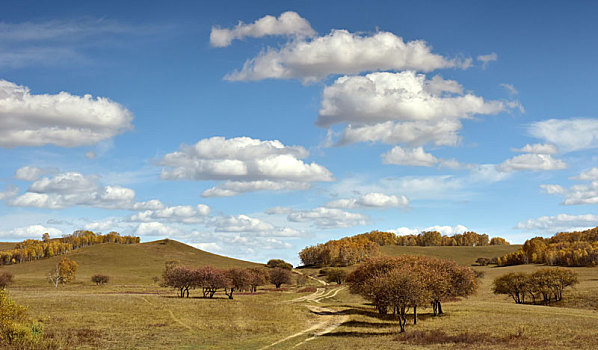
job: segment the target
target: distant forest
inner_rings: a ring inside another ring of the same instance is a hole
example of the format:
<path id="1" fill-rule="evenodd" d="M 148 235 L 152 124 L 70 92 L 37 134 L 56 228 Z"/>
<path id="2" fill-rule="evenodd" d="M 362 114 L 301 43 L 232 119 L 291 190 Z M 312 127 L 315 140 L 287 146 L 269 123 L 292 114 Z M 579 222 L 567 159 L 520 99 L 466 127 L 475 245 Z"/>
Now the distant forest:
<path id="1" fill-rule="evenodd" d="M 0 265 L 8 265 L 66 254 L 73 250 L 83 247 L 104 243 L 108 243 L 131 244 L 140 242 L 140 238 L 133 236 L 122 236 L 117 232 L 111 232 L 105 235 L 99 234 L 86 230 L 79 230 L 70 235 L 64 236 L 60 238 L 50 238 L 49 234 L 45 233 L 41 240 L 29 239 L 17 244 L 14 249 L 0 251 Z"/>
<path id="2" fill-rule="evenodd" d="M 497 262 L 499 266 L 515 265 L 532 263 L 563 266 L 594 266 L 598 265 L 598 226 L 589 230 L 557 233 L 552 238 L 535 237 L 526 241 L 522 247 L 517 251 L 498 258 Z"/>
<path id="3" fill-rule="evenodd" d="M 411 246 L 473 246 L 506 245 L 510 244 L 503 238 L 497 237 L 491 238 L 486 234 L 480 234 L 471 231 L 450 236 L 444 235 L 437 231 L 424 231 L 417 235 L 406 235 L 400 236 L 392 232 L 373 231 L 337 240 L 332 240 L 325 243 L 307 247 L 300 251 L 299 256 L 303 264 L 307 266 L 349 266 L 364 261 L 366 258 L 379 255 L 380 246 L 390 245 Z"/>

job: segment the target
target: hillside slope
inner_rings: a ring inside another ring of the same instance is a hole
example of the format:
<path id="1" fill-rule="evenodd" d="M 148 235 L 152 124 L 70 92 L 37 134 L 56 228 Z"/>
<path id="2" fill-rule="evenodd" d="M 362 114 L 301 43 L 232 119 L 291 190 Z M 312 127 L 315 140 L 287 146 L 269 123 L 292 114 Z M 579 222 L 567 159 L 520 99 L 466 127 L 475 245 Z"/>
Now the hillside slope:
<path id="1" fill-rule="evenodd" d="M 127 245 L 108 243 L 78 249 L 65 256 L 77 262 L 79 266 L 76 280 L 80 283 L 88 283 L 93 274 L 100 273 L 110 276 L 112 284 L 153 284 L 153 276 L 161 276 L 166 261 L 175 260 L 184 265 L 195 266 L 212 265 L 220 268 L 264 266 L 263 265 L 225 257 L 203 251 L 173 240 L 161 240 L 146 243 Z M 51 269 L 64 255 L 51 258 L 1 267 L 0 270 L 9 270 L 15 275 L 15 286 L 39 285 L 41 283 L 47 284 L 46 276 Z"/>
<path id="2" fill-rule="evenodd" d="M 505 245 L 483 246 L 471 247 L 473 246 L 429 246 L 425 247 L 419 246 L 406 246 L 389 245 L 381 247 L 381 254 L 388 256 L 411 255 L 420 255 L 453 260 L 462 265 L 469 265 L 474 264 L 477 258 L 482 257 L 490 258 L 504 256 L 504 255 L 518 250 L 522 245 Z"/>

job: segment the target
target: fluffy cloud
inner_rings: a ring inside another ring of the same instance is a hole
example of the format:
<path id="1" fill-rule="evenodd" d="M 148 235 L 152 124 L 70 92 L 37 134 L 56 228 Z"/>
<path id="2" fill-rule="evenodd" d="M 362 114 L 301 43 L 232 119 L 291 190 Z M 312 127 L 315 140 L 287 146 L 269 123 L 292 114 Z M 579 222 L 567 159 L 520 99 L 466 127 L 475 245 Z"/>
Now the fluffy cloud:
<path id="1" fill-rule="evenodd" d="M 423 147 L 408 148 L 404 148 L 400 146 L 395 146 L 388 152 L 382 155 L 383 163 L 388 164 L 431 167 L 436 166 L 454 169 L 465 167 L 469 167 L 468 165 L 464 165 L 453 159 L 438 159 L 433 155 L 424 151 Z"/>
<path id="2" fill-rule="evenodd" d="M 228 180 L 228 182 L 204 192 L 203 196 L 228 196 L 250 191 L 264 190 L 299 189 L 305 189 L 309 187 L 309 183 L 333 180 L 332 174 L 324 167 L 315 163 L 306 163 L 301 160 L 310 154 L 303 147 L 295 146 L 285 146 L 279 141 L 263 141 L 246 137 L 226 139 L 222 137 L 213 137 L 200 141 L 192 146 L 182 145 L 180 150 L 166 155 L 161 159 L 160 163 L 163 167 L 161 177 L 170 180 Z"/>
<path id="3" fill-rule="evenodd" d="M 577 176 L 572 178 L 572 179 L 579 180 L 598 180 L 598 168 L 591 168 L 590 170 L 584 171 Z"/>
<path id="4" fill-rule="evenodd" d="M 550 143 L 556 145 L 558 149 L 564 152 L 568 152 L 596 148 L 598 147 L 598 119 L 582 118 L 575 119 L 551 119 L 533 123 L 527 130 L 534 137 L 545 140 Z"/>
<path id="5" fill-rule="evenodd" d="M 426 42 L 419 40 L 406 42 L 400 37 L 388 32 L 378 32 L 372 35 L 361 35 L 342 30 L 333 30 L 328 35 L 317 37 L 309 41 L 301 40 L 291 41 L 278 50 L 270 48 L 262 52 L 256 57 L 245 62 L 243 68 L 226 76 L 227 80 L 258 80 L 271 78 L 276 79 L 298 79 L 304 82 L 314 82 L 332 74 L 357 74 L 363 72 L 382 70 L 405 70 L 430 71 L 441 68 L 456 67 L 466 68 L 469 64 L 469 60 L 462 62 L 455 60 L 449 60 L 437 54 L 431 53 L 431 48 Z"/>
<path id="6" fill-rule="evenodd" d="M 232 29 L 213 27 L 210 34 L 210 42 L 212 46 L 219 47 L 225 47 L 230 45 L 234 39 L 239 40 L 248 37 L 252 37 L 257 38 L 272 35 L 290 35 L 298 37 L 312 37 L 317 34 L 313 29 L 308 21 L 300 16 L 296 12 L 288 11 L 281 14 L 278 18 L 268 15 L 261 18 L 250 24 L 240 22 Z"/>
<path id="7" fill-rule="evenodd" d="M 265 237 L 297 237 L 301 235 L 301 232 L 291 228 L 285 227 L 278 227 L 256 218 L 245 215 L 238 215 L 236 216 L 222 216 L 213 218 L 209 224 L 209 225 L 214 227 L 216 232 L 229 233 L 249 233 L 254 236 Z"/>
<path id="8" fill-rule="evenodd" d="M 349 227 L 361 225 L 365 225 L 367 222 L 367 217 L 359 213 L 354 213 L 334 208 L 319 207 L 309 210 L 299 210 L 289 213 L 287 220 L 294 222 L 312 222 L 317 226 L 321 228 L 334 228 Z"/>
<path id="9" fill-rule="evenodd" d="M 559 214 L 555 216 L 544 216 L 518 223 L 515 228 L 517 229 L 539 231 L 552 234 L 559 232 L 581 230 L 587 229 L 598 226 L 598 215 L 590 214 L 581 215 Z"/>
<path id="10" fill-rule="evenodd" d="M 208 216 L 210 212 L 210 207 L 206 205 L 200 204 L 194 207 L 192 206 L 176 206 L 163 208 L 155 210 L 145 210 L 131 216 L 132 221 L 150 222 L 151 221 L 163 220 L 175 222 L 180 222 L 189 224 L 202 222 L 206 216 Z"/>
<path id="11" fill-rule="evenodd" d="M 159 222 L 145 222 L 138 225 L 136 232 L 137 235 L 146 236 L 170 236 L 175 235 L 180 232 L 178 229 L 171 227 L 165 225 Z"/>
<path id="12" fill-rule="evenodd" d="M 34 237 L 41 239 L 41 237 L 44 233 L 48 233 L 52 236 L 56 236 L 62 234 L 62 231 L 57 229 L 40 225 L 31 225 L 26 227 L 16 228 L 8 231 L 0 232 L 0 237 L 4 238 L 19 239 L 28 239 Z"/>
<path id="13" fill-rule="evenodd" d="M 28 166 L 24 166 L 24 167 L 18 169 L 15 173 L 15 179 L 29 181 L 34 181 L 38 179 L 42 174 L 42 169 L 41 169 L 37 167 Z"/>
<path id="14" fill-rule="evenodd" d="M 585 185 L 574 185 L 567 189 L 559 185 L 549 184 L 539 186 L 548 194 L 553 194 L 563 196 L 564 199 L 562 204 L 571 205 L 598 204 L 598 180 Z"/>
<path id="15" fill-rule="evenodd" d="M 371 208 L 378 208 L 382 209 L 394 207 L 406 207 L 410 204 L 408 198 L 404 196 L 388 195 L 381 193 L 372 192 L 363 195 L 358 198 L 335 200 L 327 203 L 325 207 L 332 208 L 346 209 Z"/>
<path id="16" fill-rule="evenodd" d="M 47 94 L 37 95 L 31 94 L 29 89 L 4 80 L 0 80 L 0 143 L 0 147 L 33 146 L 39 146 L 49 144 L 66 147 L 73 147 L 85 145 L 91 145 L 114 136 L 132 128 L 131 123 L 133 116 L 128 110 L 119 104 L 102 97 L 93 98 L 91 95 L 77 96 L 64 92 L 54 95 Z"/>
<path id="17" fill-rule="evenodd" d="M 0 192 L 0 200 L 2 200 L 16 197 L 17 196 L 19 191 L 18 187 L 17 187 L 13 185 L 9 185 L 5 190 Z"/>
<path id="18" fill-rule="evenodd" d="M 427 81 L 425 75 L 409 71 L 397 73 L 380 72 L 361 76 L 344 76 L 337 79 L 332 85 L 325 88 L 317 122 L 318 126 L 329 127 L 335 124 L 347 124 L 338 144 L 368 141 L 379 141 L 392 144 L 403 143 L 418 145 L 433 142 L 438 145 L 455 145 L 460 141 L 457 133 L 462 126 L 459 120 L 481 114 L 495 114 L 510 108 L 506 103 L 499 101 L 486 101 L 481 97 L 469 93 L 463 94 L 462 87 L 456 82 L 437 77 Z"/>
<path id="19" fill-rule="evenodd" d="M 526 154 L 519 155 L 505 161 L 497 166 L 498 171 L 507 172 L 525 170 L 537 171 L 544 170 L 559 170 L 564 169 L 567 167 L 566 163 L 559 159 L 554 159 L 551 155 L 547 154 L 528 153 Z"/>
<path id="20" fill-rule="evenodd" d="M 543 154 L 556 154 L 558 153 L 558 149 L 554 145 L 548 144 L 527 144 L 523 147 L 518 149 L 512 149 L 513 151 L 518 152 L 524 153 Z"/>
<path id="21" fill-rule="evenodd" d="M 462 225 L 450 226 L 446 226 L 435 225 L 422 229 L 405 227 L 401 227 L 391 231 L 396 233 L 399 235 L 415 235 L 425 231 L 437 231 L 444 235 L 448 235 L 450 236 L 456 234 L 461 234 L 470 230 L 467 227 Z"/>

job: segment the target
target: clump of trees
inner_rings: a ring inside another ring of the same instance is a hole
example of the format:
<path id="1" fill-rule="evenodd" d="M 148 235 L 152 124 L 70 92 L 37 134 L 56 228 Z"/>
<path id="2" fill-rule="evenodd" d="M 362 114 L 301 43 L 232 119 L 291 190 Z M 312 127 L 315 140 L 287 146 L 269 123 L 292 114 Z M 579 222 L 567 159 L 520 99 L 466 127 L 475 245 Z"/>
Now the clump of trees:
<path id="1" fill-rule="evenodd" d="M 9 271 L 1 271 L 0 274 L 0 289 L 4 289 L 5 288 L 10 284 L 12 283 L 14 279 L 14 275 Z"/>
<path id="2" fill-rule="evenodd" d="M 74 261 L 70 259 L 65 257 L 52 268 L 48 275 L 48 281 L 56 287 L 60 284 L 64 285 L 63 286 L 71 281 L 75 278 L 75 274 L 78 268 L 78 264 Z"/>
<path id="3" fill-rule="evenodd" d="M 339 268 L 330 268 L 326 270 L 326 281 L 330 283 L 334 282 L 338 284 L 342 284 L 345 281 L 348 274 L 346 270 Z"/>
<path id="4" fill-rule="evenodd" d="M 404 333 L 408 310 L 413 309 L 413 316 L 414 324 L 417 324 L 417 308 L 431 305 L 435 316 L 443 313 L 442 302 L 450 297 L 461 297 L 473 294 L 477 288 L 477 283 L 474 272 L 468 267 L 459 266 L 453 261 L 420 256 L 402 256 L 398 257 L 381 257 L 368 259 L 347 276 L 347 281 L 351 292 L 359 294 L 374 304 L 380 314 L 385 314 L 391 311 L 398 317 L 400 330 Z"/>
<path id="5" fill-rule="evenodd" d="M 140 242 L 140 238 L 133 236 L 122 236 L 116 232 L 111 232 L 104 235 L 85 230 L 78 230 L 72 234 L 57 238 L 51 239 L 47 232 L 42 236 L 42 240 L 29 239 L 17 244 L 14 249 L 0 251 L 0 265 L 7 265 L 30 261 L 66 254 L 76 249 L 96 244 L 107 243 L 132 244 Z"/>
<path id="6" fill-rule="evenodd" d="M 568 269 L 554 268 L 544 268 L 530 274 L 524 273 L 509 273 L 495 279 L 493 283 L 493 292 L 496 294 L 502 294 L 509 295 L 516 303 L 521 304 L 526 303 L 526 299 L 533 304 L 539 302 L 543 304 L 549 304 L 553 301 L 562 301 L 564 288 L 578 284 L 578 278 L 576 273 Z"/>
<path id="7" fill-rule="evenodd" d="M 97 286 L 103 285 L 109 282 L 109 276 L 102 274 L 95 274 L 91 277 L 91 281 L 97 285 L 99 285 Z"/>
<path id="8" fill-rule="evenodd" d="M 598 227 L 583 231 L 566 232 L 555 234 L 552 238 L 535 237 L 526 241 L 522 247 L 517 251 L 498 258 L 497 263 L 501 266 L 515 265 L 532 263 L 562 266 L 594 266 L 598 265 Z"/>
<path id="9" fill-rule="evenodd" d="M 473 246 L 506 245 L 510 244 L 503 238 L 497 237 L 491 238 L 486 234 L 481 234 L 471 231 L 450 236 L 444 235 L 437 231 L 425 231 L 415 235 L 407 235 L 399 236 L 392 232 L 373 231 L 332 241 L 304 248 L 299 254 L 301 260 L 305 266 L 347 266 L 362 262 L 367 258 L 374 257 L 379 255 L 380 246 L 392 245 L 409 246 Z"/>
<path id="10" fill-rule="evenodd" d="M 177 265 L 173 263 L 167 263 L 162 276 L 162 286 L 170 287 L 177 290 L 179 297 L 189 297 L 189 293 L 191 289 L 201 289 L 203 298 L 212 298 L 218 290 L 223 289 L 225 294 L 231 299 L 233 299 L 233 292 L 247 290 L 252 292 L 256 292 L 258 287 L 266 284 L 269 276 L 266 270 L 258 268 L 233 268 L 226 270 L 219 269 L 211 266 L 206 266 L 195 268 Z M 287 270 L 277 268 L 285 271 L 291 273 Z"/>
<path id="11" fill-rule="evenodd" d="M 293 269 L 293 265 L 283 260 L 279 259 L 271 259 L 267 262 L 266 266 L 270 268 L 281 268 L 289 270 L 291 270 Z"/>

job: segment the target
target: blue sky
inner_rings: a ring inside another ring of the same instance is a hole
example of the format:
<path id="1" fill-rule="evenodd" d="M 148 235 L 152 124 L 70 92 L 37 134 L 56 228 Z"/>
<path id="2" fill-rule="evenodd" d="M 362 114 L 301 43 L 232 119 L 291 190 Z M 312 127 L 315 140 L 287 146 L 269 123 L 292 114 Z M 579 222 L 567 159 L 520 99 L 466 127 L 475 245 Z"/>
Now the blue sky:
<path id="1" fill-rule="evenodd" d="M 376 229 L 406 234 L 435 228 L 448 235 L 470 229 L 519 243 L 532 236 L 598 226 L 598 118 L 593 87 L 598 78 L 596 37 L 598 10 L 593 2 L 388 1 L 371 4 L 356 1 L 200 2 L 24 2 L 0 4 L 0 240 L 11 241 L 40 237 L 45 231 L 56 237 L 79 229 L 140 235 L 144 241 L 170 237 L 212 252 L 255 261 L 281 257 L 297 264 L 297 252 L 307 245 Z"/>

